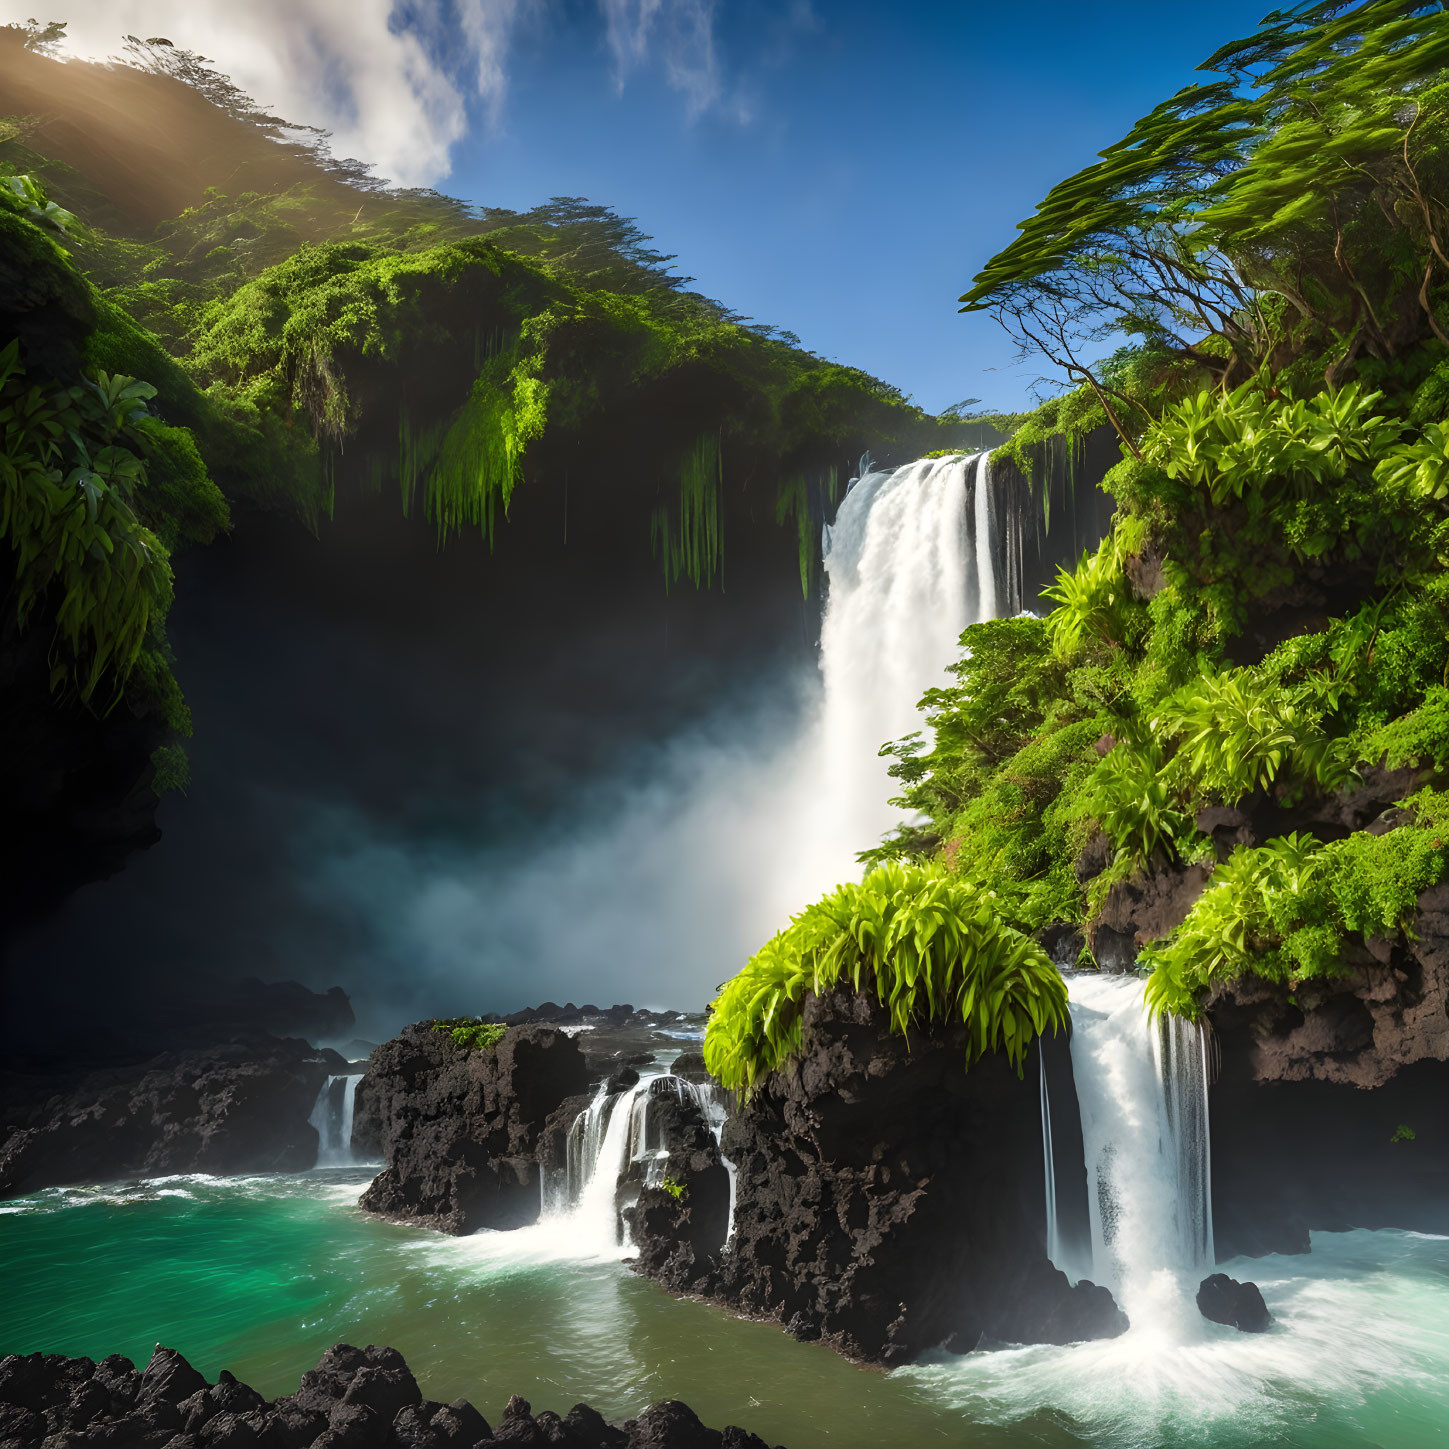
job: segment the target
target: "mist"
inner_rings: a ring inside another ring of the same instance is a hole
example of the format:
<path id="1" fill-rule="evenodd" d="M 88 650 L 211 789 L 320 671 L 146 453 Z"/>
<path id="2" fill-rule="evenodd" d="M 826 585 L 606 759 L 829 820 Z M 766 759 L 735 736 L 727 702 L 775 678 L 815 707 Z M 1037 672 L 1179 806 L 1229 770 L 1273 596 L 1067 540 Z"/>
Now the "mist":
<path id="1" fill-rule="evenodd" d="M 788 700 L 773 698 L 721 709 L 697 727 L 647 750 L 546 816 L 530 819 L 501 802 L 480 802 L 477 834 L 469 840 L 400 831 L 349 808 L 319 809 L 299 841 L 307 865 L 298 885 L 314 921 L 331 921 L 345 942 L 346 971 L 364 1035 L 384 1033 L 421 1014 L 495 1014 L 548 1000 L 700 1010 L 727 978 L 808 899 L 857 869 L 850 851 L 819 832 L 818 678 L 791 680 Z"/>

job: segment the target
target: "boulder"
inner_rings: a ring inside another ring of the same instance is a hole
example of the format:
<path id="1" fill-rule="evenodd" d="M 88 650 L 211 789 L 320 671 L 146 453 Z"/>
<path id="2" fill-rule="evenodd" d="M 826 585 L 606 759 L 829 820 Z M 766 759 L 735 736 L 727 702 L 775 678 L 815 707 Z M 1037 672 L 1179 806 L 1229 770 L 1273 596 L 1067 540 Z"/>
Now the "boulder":
<path id="1" fill-rule="evenodd" d="M 387 1165 L 360 1199 L 364 1210 L 456 1234 L 524 1226 L 537 1219 L 541 1199 L 539 1156 L 556 1138 L 559 1109 L 586 1089 L 589 1075 L 576 1039 L 553 1027 L 534 1023 L 510 1028 L 495 1046 L 481 1050 L 462 1047 L 423 1021 L 376 1049 L 355 1095 L 353 1144 L 383 1157 Z"/>
<path id="2" fill-rule="evenodd" d="M 1196 1295 L 1197 1306 L 1204 1317 L 1214 1322 L 1234 1327 L 1244 1332 L 1264 1332 L 1273 1322 L 1256 1283 L 1237 1281 L 1222 1273 L 1215 1273 L 1202 1280 Z"/>
<path id="3" fill-rule="evenodd" d="M 593 1449 L 766 1449 L 761 1440 L 741 1429 L 710 1430 L 683 1403 L 664 1401 L 622 1426 L 612 1425 L 587 1404 L 577 1404 L 563 1417 L 547 1409 L 535 1413 L 527 1399 L 514 1395 L 495 1428 L 465 1399 L 445 1405 L 423 1399 L 403 1357 L 390 1347 L 338 1345 L 328 1350 L 303 1379 L 296 1393 L 270 1403 L 225 1371 L 212 1386 L 178 1353 L 160 1345 L 143 1375 L 119 1357 L 101 1362 L 38 1354 L 0 1358 L 0 1445 L 25 1449 L 113 1446 L 117 1449 L 415 1449 L 489 1449 L 503 1445 Z"/>

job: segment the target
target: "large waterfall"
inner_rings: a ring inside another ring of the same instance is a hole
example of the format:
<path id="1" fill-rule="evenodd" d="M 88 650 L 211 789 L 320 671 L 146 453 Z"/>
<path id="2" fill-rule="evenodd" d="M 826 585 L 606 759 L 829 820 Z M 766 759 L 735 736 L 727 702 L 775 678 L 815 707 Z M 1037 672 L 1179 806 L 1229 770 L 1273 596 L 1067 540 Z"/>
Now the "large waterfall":
<path id="1" fill-rule="evenodd" d="M 1154 1023 L 1144 1010 L 1144 982 L 1136 976 L 1076 973 L 1067 976 L 1072 1024 L 1071 1059 L 1081 1116 L 1091 1230 L 1090 1278 L 1111 1288 L 1135 1329 L 1175 1338 L 1197 1334 L 1202 1326 L 1193 1298 L 1198 1282 L 1213 1264 L 1207 1062 L 1203 1028 L 1173 1016 Z"/>
<path id="2" fill-rule="evenodd" d="M 949 683 L 944 671 L 959 655 L 959 636 L 967 624 L 997 615 L 1003 595 L 987 454 L 921 460 L 893 470 L 871 471 L 863 460 L 863 475 L 849 490 L 823 540 L 828 589 L 820 643 L 824 691 L 821 756 L 828 795 L 818 810 L 823 838 L 845 859 L 836 863 L 835 879 L 854 872 L 853 853 L 874 845 L 900 816 L 887 802 L 893 792 L 884 762 L 874 763 L 881 746 L 922 727 L 916 704 L 925 690 Z"/>

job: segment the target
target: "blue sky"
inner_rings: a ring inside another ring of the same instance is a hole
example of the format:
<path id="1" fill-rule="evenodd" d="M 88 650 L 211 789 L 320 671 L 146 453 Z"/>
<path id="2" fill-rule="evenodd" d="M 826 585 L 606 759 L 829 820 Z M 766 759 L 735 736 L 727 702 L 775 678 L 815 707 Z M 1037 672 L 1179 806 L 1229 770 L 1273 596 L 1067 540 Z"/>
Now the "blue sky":
<path id="1" fill-rule="evenodd" d="M 996 408 L 1025 404 L 1037 369 L 1015 365 L 1010 343 L 987 316 L 959 317 L 955 300 L 1052 183 L 1088 162 L 1155 103 L 1194 78 L 1194 67 L 1222 43 L 1254 29 L 1265 0 L 1223 0 L 1210 7 L 1127 4 L 876 4 L 855 0 L 249 0 L 76 0 L 68 9 L 79 53 L 102 54 L 127 30 L 164 35 L 211 56 L 263 102 L 337 132 L 338 151 L 376 161 L 385 173 L 486 203 L 524 209 L 552 195 L 583 195 L 633 217 L 704 291 L 742 313 L 796 332 L 810 349 L 884 377 L 933 411 L 970 396 Z M 0 14 L 36 8 L 0 0 Z"/>

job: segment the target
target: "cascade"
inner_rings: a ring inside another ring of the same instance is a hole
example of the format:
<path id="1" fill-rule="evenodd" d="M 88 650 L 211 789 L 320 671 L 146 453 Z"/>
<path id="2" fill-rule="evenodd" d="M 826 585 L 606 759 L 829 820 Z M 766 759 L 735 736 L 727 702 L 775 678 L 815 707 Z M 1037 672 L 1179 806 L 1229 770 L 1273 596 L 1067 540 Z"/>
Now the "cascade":
<path id="1" fill-rule="evenodd" d="M 727 1114 L 724 1096 L 712 1083 L 697 1084 L 663 1071 L 642 1077 L 634 1087 L 612 1093 L 602 1084 L 589 1106 L 573 1122 L 567 1140 L 566 1167 L 561 1179 L 545 1183 L 545 1209 L 551 1216 L 568 1218 L 574 1241 L 586 1250 L 608 1255 L 629 1244 L 620 1216 L 621 1199 L 635 1175 L 642 1186 L 656 1186 L 662 1181 L 669 1150 L 652 1107 L 665 1096 L 695 1104 L 718 1143 Z M 730 1180 L 730 1232 L 733 1228 L 735 1166 L 723 1158 Z"/>
<path id="2" fill-rule="evenodd" d="M 344 1166 L 353 1164 L 352 1137 L 356 1088 L 362 1077 L 361 1073 L 353 1075 L 330 1075 L 320 1090 L 309 1119 L 319 1136 L 317 1166 Z"/>
<path id="3" fill-rule="evenodd" d="M 1052 1136 L 1049 1095 L 1044 1051 L 1039 1040 L 1038 1045 L 1044 1168 L 1046 1227 L 1046 1245 L 1048 1258 L 1059 1268 L 1063 1266 L 1064 1256 L 1058 1223 L 1055 1166 Z"/>
<path id="4" fill-rule="evenodd" d="M 944 671 L 959 655 L 959 635 L 968 624 L 996 615 L 1004 594 L 987 453 L 922 460 L 891 470 L 865 471 L 847 493 L 824 537 L 824 565 L 829 583 L 820 644 L 825 703 L 820 746 L 828 788 L 821 812 L 821 838 L 841 859 L 832 861 L 831 880 L 855 873 L 853 853 L 874 844 L 900 817 L 887 802 L 894 792 L 883 761 L 872 766 L 882 745 L 921 727 L 916 703 L 926 690 L 945 683 Z"/>
<path id="5" fill-rule="evenodd" d="M 984 451 L 975 459 L 974 508 L 973 538 L 975 554 L 976 605 L 974 618 L 978 621 L 997 617 L 999 610 L 998 598 L 997 547 L 990 470 L 990 453 Z"/>
<path id="6" fill-rule="evenodd" d="M 1135 1328 L 1174 1338 L 1192 1337 L 1202 1326 L 1193 1299 L 1198 1282 L 1213 1264 L 1206 1042 L 1202 1026 L 1174 1017 L 1153 1023 L 1144 1009 L 1144 982 L 1138 977 L 1083 972 L 1067 975 L 1072 1031 L 1071 1060 L 1081 1114 L 1091 1228 L 1091 1279 L 1110 1286 Z M 1050 1141 L 1049 1118 L 1044 1111 L 1044 1136 Z"/>

